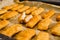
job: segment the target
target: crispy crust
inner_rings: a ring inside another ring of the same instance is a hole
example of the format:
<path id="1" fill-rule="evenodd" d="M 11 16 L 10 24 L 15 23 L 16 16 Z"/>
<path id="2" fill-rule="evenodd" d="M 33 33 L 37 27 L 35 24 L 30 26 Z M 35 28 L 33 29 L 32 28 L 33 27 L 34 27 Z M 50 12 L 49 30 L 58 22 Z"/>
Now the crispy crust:
<path id="1" fill-rule="evenodd" d="M 3 34 L 10 37 L 16 33 L 22 30 L 22 25 L 20 24 L 14 24 L 14 25 L 7 27 L 7 29 L 1 32 Z"/>
<path id="2" fill-rule="evenodd" d="M 35 34 L 35 30 L 31 29 L 27 29 L 25 30 L 24 30 L 17 34 L 15 37 L 17 40 L 30 40 Z"/>
<path id="3" fill-rule="evenodd" d="M 35 15 L 35 17 L 34 15 L 32 19 L 30 19 L 30 21 L 25 25 L 28 27 L 33 28 L 37 23 L 38 22 L 41 20 L 41 16 L 39 15 Z"/>

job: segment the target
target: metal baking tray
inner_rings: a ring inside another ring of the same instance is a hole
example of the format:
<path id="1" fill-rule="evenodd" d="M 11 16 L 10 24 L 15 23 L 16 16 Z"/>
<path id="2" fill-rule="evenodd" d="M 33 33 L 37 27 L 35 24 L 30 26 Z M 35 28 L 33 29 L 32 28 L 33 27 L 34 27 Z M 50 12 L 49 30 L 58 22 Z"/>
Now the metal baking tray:
<path id="1" fill-rule="evenodd" d="M 14 4 L 15 3 L 22 4 L 30 6 L 42 7 L 46 10 L 45 11 L 52 9 L 54 9 L 56 14 L 59 14 L 60 12 L 60 6 L 58 6 L 46 3 L 33 1 L 24 1 L 20 2 L 19 0 L 15 0 Z M 12 18 L 8 21 L 12 22 L 9 24 L 14 24 L 18 23 L 17 17 L 19 16 L 18 14 L 16 17 Z M 50 36 L 50 40 L 60 40 L 60 37 L 59 36 L 55 36 L 51 34 Z M 55 21 L 52 23 L 57 23 L 56 20 L 55 16 L 57 15 L 55 15 L 51 18 Z M 39 31 L 41 31 L 36 29 L 36 34 L 38 34 Z M 47 32 L 51 33 L 49 31 L 49 30 Z M 35 38 L 31 39 L 34 40 L 34 39 Z M 51 24 L 50 26 L 52 26 Z M 25 28 L 25 27 L 24 26 L 24 28 Z M 35 29 L 35 28 L 34 27 L 34 29 Z"/>

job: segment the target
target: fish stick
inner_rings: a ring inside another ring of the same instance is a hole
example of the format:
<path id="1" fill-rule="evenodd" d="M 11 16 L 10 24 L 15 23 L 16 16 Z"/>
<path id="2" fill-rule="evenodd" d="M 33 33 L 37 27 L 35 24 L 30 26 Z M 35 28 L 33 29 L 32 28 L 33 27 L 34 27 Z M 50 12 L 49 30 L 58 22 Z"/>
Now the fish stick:
<path id="1" fill-rule="evenodd" d="M 23 12 L 31 7 L 27 6 L 24 6 L 23 8 L 19 9 L 18 8 L 18 12 Z"/>
<path id="2" fill-rule="evenodd" d="M 9 6 L 14 7 L 15 7 L 19 5 L 20 4 L 13 4 Z"/>
<path id="3" fill-rule="evenodd" d="M 22 30 L 23 29 L 21 24 L 15 24 L 11 26 L 10 26 L 5 30 L 1 32 L 3 34 L 10 37 L 14 35 L 16 33 Z"/>
<path id="4" fill-rule="evenodd" d="M 32 7 L 24 12 L 26 12 L 26 14 L 29 14 L 33 11 L 37 9 L 37 7 Z"/>
<path id="5" fill-rule="evenodd" d="M 46 30 L 50 27 L 48 27 L 51 23 L 52 20 L 49 18 L 45 18 L 47 19 L 44 19 L 38 23 L 37 28 L 40 30 Z"/>
<path id="6" fill-rule="evenodd" d="M 37 22 L 41 20 L 41 16 L 39 15 L 34 15 L 32 19 L 29 19 L 31 20 L 27 23 L 26 24 L 27 27 L 33 28 L 37 23 Z"/>
<path id="7" fill-rule="evenodd" d="M 18 21 L 21 22 L 25 19 L 26 15 L 24 11 L 21 15 L 21 16 L 18 17 Z"/>
<path id="8" fill-rule="evenodd" d="M 59 13 L 56 17 L 56 20 L 59 21 L 60 21 L 60 15 Z"/>
<path id="9" fill-rule="evenodd" d="M 3 7 L 2 9 L 8 10 L 17 6 L 19 5 L 17 4 L 11 4 L 13 5 Z"/>
<path id="10" fill-rule="evenodd" d="M 6 6 L 1 9 L 9 10 L 14 7 Z"/>
<path id="11" fill-rule="evenodd" d="M 47 17 L 49 18 L 52 17 L 55 13 L 55 11 L 53 10 L 49 10 L 45 15 L 44 13 L 42 17 L 44 18 L 48 18 Z"/>
<path id="12" fill-rule="evenodd" d="M 29 22 L 30 19 L 34 17 L 31 15 L 27 15 L 24 20 L 25 23 Z"/>
<path id="13" fill-rule="evenodd" d="M 51 29 L 50 32 L 55 35 L 60 36 L 60 23 L 55 24 Z"/>
<path id="14" fill-rule="evenodd" d="M 41 32 L 37 35 L 35 40 L 50 40 L 49 34 L 46 32 L 41 31 Z"/>
<path id="15" fill-rule="evenodd" d="M 3 14 L 8 11 L 4 9 L 2 9 L 1 11 L 0 9 L 0 14 Z"/>
<path id="16" fill-rule="evenodd" d="M 17 10 L 23 7 L 24 7 L 24 5 L 21 5 L 17 6 L 11 9 L 12 10 Z"/>
<path id="17" fill-rule="evenodd" d="M 41 8 L 40 6 L 40 8 L 36 10 L 31 13 L 33 15 L 37 15 L 41 14 L 44 10 L 44 8 Z"/>
<path id="18" fill-rule="evenodd" d="M 27 29 L 25 30 L 24 30 L 17 34 L 14 38 L 16 38 L 16 40 L 31 40 L 31 39 L 35 34 L 35 30 L 31 29 Z"/>
<path id="19" fill-rule="evenodd" d="M 19 12 L 13 11 L 9 11 L 7 12 L 1 16 L 0 17 L 2 19 L 8 19 L 13 17 L 19 14 L 17 13 Z"/>
<path id="20" fill-rule="evenodd" d="M 9 23 L 10 22 L 6 20 L 2 20 L 1 22 L 0 20 L 0 29 L 1 29 L 8 25 Z"/>

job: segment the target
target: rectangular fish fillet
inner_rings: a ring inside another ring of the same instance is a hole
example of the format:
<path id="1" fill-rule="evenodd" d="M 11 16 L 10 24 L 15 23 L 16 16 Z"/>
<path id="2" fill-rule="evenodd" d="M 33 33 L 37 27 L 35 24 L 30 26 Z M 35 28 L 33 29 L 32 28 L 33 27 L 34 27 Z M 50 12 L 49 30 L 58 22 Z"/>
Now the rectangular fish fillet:
<path id="1" fill-rule="evenodd" d="M 16 16 L 17 14 L 18 16 L 18 12 L 16 11 L 9 11 L 4 14 L 0 16 L 1 19 L 8 19 Z"/>
<path id="2" fill-rule="evenodd" d="M 14 35 L 16 33 L 22 30 L 23 29 L 21 24 L 16 24 L 12 25 L 8 27 L 6 27 L 8 28 L 1 32 L 1 33 L 5 35 L 10 37 Z"/>
<path id="3" fill-rule="evenodd" d="M 19 5 L 17 4 L 11 4 L 13 5 L 3 7 L 2 9 L 8 10 L 17 6 Z"/>
<path id="4" fill-rule="evenodd" d="M 39 8 L 31 13 L 33 15 L 37 15 L 41 14 L 44 10 L 44 8 L 40 8 L 42 7 Z"/>
<path id="5" fill-rule="evenodd" d="M 14 38 L 16 38 L 18 40 L 31 40 L 31 39 L 35 34 L 35 30 L 31 29 L 26 29 L 17 34 Z"/>
<path id="6" fill-rule="evenodd" d="M 37 35 L 35 40 L 50 40 L 50 38 L 49 33 L 41 31 L 41 32 Z"/>
<path id="7" fill-rule="evenodd" d="M 49 18 L 45 18 L 47 19 L 44 19 L 37 24 L 37 28 L 40 30 L 47 30 L 49 28 L 49 24 L 50 25 L 52 20 Z"/>
<path id="8" fill-rule="evenodd" d="M 18 12 L 23 12 L 31 7 L 27 6 L 24 6 L 23 8 L 19 9 L 18 8 Z"/>
<path id="9" fill-rule="evenodd" d="M 15 7 L 10 10 L 17 10 L 24 7 L 24 5 L 19 5 Z"/>
<path id="10" fill-rule="evenodd" d="M 9 21 L 7 20 L 4 20 L 0 21 L 0 29 L 1 29 L 5 27 L 9 24 Z"/>
<path id="11" fill-rule="evenodd" d="M 53 10 L 49 10 L 47 13 L 43 14 L 42 18 L 43 17 L 44 18 L 48 18 L 52 17 L 55 13 L 55 11 Z"/>
<path id="12" fill-rule="evenodd" d="M 36 10 L 38 8 L 36 7 L 32 7 L 24 12 L 26 12 L 26 14 L 30 14 L 31 12 Z"/>
<path id="13" fill-rule="evenodd" d="M 39 15 L 35 15 L 34 17 L 33 15 L 33 19 L 32 17 L 29 22 L 26 23 L 26 26 L 32 28 L 33 28 L 37 23 L 38 22 L 41 20 L 41 16 Z"/>

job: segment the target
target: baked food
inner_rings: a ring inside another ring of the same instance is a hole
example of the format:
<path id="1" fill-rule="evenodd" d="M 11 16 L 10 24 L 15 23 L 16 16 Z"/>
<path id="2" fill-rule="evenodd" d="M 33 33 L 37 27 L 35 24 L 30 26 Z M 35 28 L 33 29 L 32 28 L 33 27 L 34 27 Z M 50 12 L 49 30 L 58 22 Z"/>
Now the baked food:
<path id="1" fill-rule="evenodd" d="M 52 22 L 56 23 L 56 22 L 59 22 L 59 21 L 57 21 L 55 22 L 55 18 L 52 17 L 55 17 L 54 13 L 55 14 L 55 11 L 57 8 L 53 10 L 49 10 L 48 12 L 47 9 L 45 7 L 42 7 L 42 5 L 39 5 L 37 2 L 38 5 L 34 5 L 34 1 L 33 4 L 31 5 L 31 6 L 26 5 L 24 3 L 22 4 L 22 3 L 21 4 L 13 4 L 13 5 L 7 6 L 5 8 L 2 8 L 2 10 L 0 10 L 0 22 L 1 22 L 0 25 L 1 27 L 0 27 L 1 30 L 0 31 L 0 33 L 9 37 L 16 38 L 16 40 L 32 40 L 35 39 L 35 40 L 51 40 L 49 38 L 50 36 L 49 34 L 55 34 L 52 36 L 57 35 L 60 36 L 60 33 L 59 33 L 60 30 L 59 30 L 59 26 L 60 24 L 55 29 L 55 25 L 51 28 L 51 25 L 50 24 L 52 24 L 53 25 Z M 56 17 L 56 20 L 59 19 L 59 17 Z M 35 35 L 35 31 L 37 33 L 37 35 Z M 47 6 L 48 9 L 50 9 L 50 8 L 48 8 L 48 6 Z M 43 6 L 46 6 L 43 4 Z M 51 31 L 48 30 L 51 29 Z M 34 38 L 36 36 L 36 39 Z M 45 13 L 47 11 L 47 13 Z M 43 14 L 44 12 L 45 14 Z M 52 19 L 54 20 L 52 21 Z M 4 20 L 6 20 L 5 22 Z M 28 30 L 27 28 L 29 28 Z M 1 20 L 2 20 L 2 23 Z M 45 18 L 43 19 L 43 18 Z M 9 23 L 9 22 L 11 22 Z M 10 24 L 8 25 L 8 24 Z M 23 24 L 21 25 L 21 24 Z M 50 33 L 50 32 L 52 32 Z M 27 4 L 27 3 L 26 3 Z M 30 4 L 29 4 L 30 5 Z M 33 5 L 33 6 L 32 5 Z M 50 7 L 50 6 L 49 6 Z M 43 15 L 43 16 L 42 15 Z M 42 16 L 42 17 L 41 17 Z M 52 22 L 51 21 L 52 21 Z M 22 23 L 21 22 L 22 22 Z M 39 33 L 40 32 L 40 33 Z M 48 33 L 49 32 L 49 33 Z M 55 33 L 54 33 L 55 32 Z M 39 33 L 39 34 L 38 34 Z M 34 35 L 35 35 L 35 36 Z M 34 37 L 33 36 L 34 36 Z M 33 37 L 33 38 L 32 37 Z"/>
<path id="2" fill-rule="evenodd" d="M 8 28 L 1 32 L 1 33 L 7 36 L 11 37 L 16 33 L 22 30 L 22 25 L 20 24 L 16 24 L 12 25 L 8 27 L 6 27 Z"/>
<path id="3" fill-rule="evenodd" d="M 50 36 L 49 33 L 42 31 L 41 32 L 40 31 L 38 35 L 37 35 L 35 40 L 50 40 Z"/>
<path id="4" fill-rule="evenodd" d="M 46 13 L 42 15 L 44 16 L 41 17 L 46 18 L 51 18 L 55 13 L 55 11 L 54 10 L 50 10 Z"/>
<path id="5" fill-rule="evenodd" d="M 46 18 L 44 19 L 37 24 L 37 28 L 40 30 L 47 30 L 49 28 L 49 24 L 50 25 L 52 20 L 50 18 Z"/>
<path id="6" fill-rule="evenodd" d="M 18 12 L 23 12 L 31 7 L 27 6 L 24 6 L 23 8 L 19 9 L 18 8 Z"/>
<path id="7" fill-rule="evenodd" d="M 0 16 L 1 19 L 9 19 L 16 16 L 17 14 L 18 16 L 18 12 L 14 11 L 9 11 L 4 14 Z"/>
<path id="8" fill-rule="evenodd" d="M 11 4 L 13 5 L 3 7 L 2 9 L 9 10 L 12 8 L 16 7 L 17 6 L 19 5 L 17 4 Z"/>
<path id="9" fill-rule="evenodd" d="M 60 36 L 60 22 L 56 24 L 51 28 L 50 32 L 52 33 L 52 34 Z"/>
<path id="10" fill-rule="evenodd" d="M 7 20 L 4 20 L 0 21 L 0 29 L 1 29 L 5 27 L 9 24 L 9 21 Z"/>
<path id="11" fill-rule="evenodd" d="M 41 16 L 39 15 L 34 15 L 33 18 L 32 17 L 28 23 L 26 23 L 26 26 L 32 28 L 41 20 Z"/>
<path id="12" fill-rule="evenodd" d="M 42 7 L 39 8 L 31 13 L 33 15 L 37 15 L 41 14 L 44 10 L 44 8 L 40 8 Z"/>
<path id="13" fill-rule="evenodd" d="M 0 11 L 0 15 L 6 13 L 8 11 L 4 9 L 3 9 L 1 10 Z"/>
<path id="14" fill-rule="evenodd" d="M 26 14 L 29 14 L 37 9 L 37 7 L 32 7 L 24 12 L 26 12 Z"/>
<path id="15" fill-rule="evenodd" d="M 25 30 L 24 30 L 17 34 L 14 38 L 16 38 L 16 40 L 31 40 L 31 39 L 35 34 L 35 30 L 31 29 L 27 29 Z"/>
<path id="16" fill-rule="evenodd" d="M 14 10 L 12 11 L 17 10 L 24 7 L 24 5 L 19 5 L 15 7 L 10 10 Z"/>

